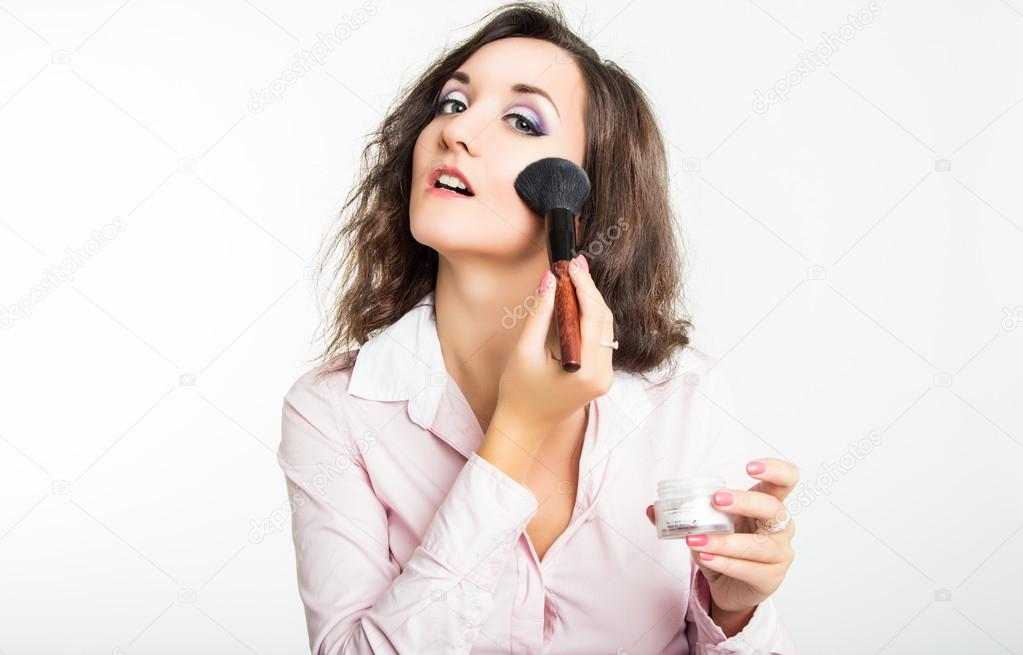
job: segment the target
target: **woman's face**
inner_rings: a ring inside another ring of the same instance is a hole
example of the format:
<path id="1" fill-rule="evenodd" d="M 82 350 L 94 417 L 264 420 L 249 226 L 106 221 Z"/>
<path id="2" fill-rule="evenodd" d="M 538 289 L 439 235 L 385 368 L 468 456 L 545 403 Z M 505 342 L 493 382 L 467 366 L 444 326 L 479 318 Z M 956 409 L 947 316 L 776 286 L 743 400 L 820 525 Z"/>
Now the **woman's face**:
<path id="1" fill-rule="evenodd" d="M 546 250 L 544 223 L 526 207 L 514 189 L 513 182 L 525 166 L 543 157 L 561 157 L 582 165 L 585 148 L 584 112 L 586 88 L 578 67 L 567 53 L 547 41 L 514 36 L 489 43 L 475 52 L 444 85 L 438 97 L 433 120 L 420 133 L 414 148 L 410 210 L 411 232 L 417 241 L 445 255 L 472 254 L 495 258 L 522 259 Z M 438 166 L 457 167 L 474 195 L 465 196 L 433 188 Z M 520 87 L 534 87 L 550 97 Z"/>

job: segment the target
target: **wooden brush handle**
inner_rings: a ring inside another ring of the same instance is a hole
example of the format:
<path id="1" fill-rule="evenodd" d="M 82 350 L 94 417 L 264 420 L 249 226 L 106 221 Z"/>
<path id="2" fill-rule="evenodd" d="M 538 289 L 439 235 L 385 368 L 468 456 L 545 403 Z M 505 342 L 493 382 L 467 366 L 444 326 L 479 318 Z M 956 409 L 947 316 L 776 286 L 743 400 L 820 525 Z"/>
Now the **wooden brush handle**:
<path id="1" fill-rule="evenodd" d="M 557 260 L 552 263 L 551 270 L 555 277 L 555 304 L 554 311 L 560 344 L 563 369 L 568 372 L 576 372 L 581 366 L 581 341 L 579 308 L 574 285 L 570 277 L 569 268 L 570 260 Z"/>

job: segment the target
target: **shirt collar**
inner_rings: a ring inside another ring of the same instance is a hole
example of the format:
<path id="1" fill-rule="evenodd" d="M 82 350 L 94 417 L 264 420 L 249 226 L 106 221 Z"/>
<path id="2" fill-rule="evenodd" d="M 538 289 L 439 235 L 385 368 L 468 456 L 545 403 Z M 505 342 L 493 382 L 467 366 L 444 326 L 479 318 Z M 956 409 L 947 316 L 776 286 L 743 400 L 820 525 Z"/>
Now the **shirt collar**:
<path id="1" fill-rule="evenodd" d="M 351 395 L 376 401 L 406 401 L 409 418 L 415 423 L 439 435 L 468 458 L 478 447 L 483 436 L 480 427 L 462 394 L 449 393 L 449 385 L 455 385 L 446 370 L 438 337 L 435 312 L 435 291 L 431 290 L 398 320 L 365 342 L 359 350 L 347 389 Z M 597 400 L 609 399 L 631 424 L 638 426 L 653 408 L 646 390 L 648 385 L 660 382 L 691 367 L 688 347 L 683 350 L 683 361 L 679 362 L 681 368 L 672 372 L 667 363 L 642 377 L 628 372 L 615 370 L 615 382 L 606 395 Z M 454 425 L 447 422 L 463 416 L 471 417 L 469 424 Z M 443 405 L 446 409 L 467 411 L 438 412 Z"/>

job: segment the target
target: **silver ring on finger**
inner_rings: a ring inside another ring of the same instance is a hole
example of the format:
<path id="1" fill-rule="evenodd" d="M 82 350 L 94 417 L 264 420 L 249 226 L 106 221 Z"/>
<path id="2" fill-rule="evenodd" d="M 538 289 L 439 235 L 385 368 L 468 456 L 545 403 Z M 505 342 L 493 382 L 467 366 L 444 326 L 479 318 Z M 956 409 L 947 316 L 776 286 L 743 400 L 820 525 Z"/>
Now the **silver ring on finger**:
<path id="1" fill-rule="evenodd" d="M 601 346 L 609 347 L 613 349 L 617 350 L 619 346 L 618 340 L 608 341 L 602 340 L 600 343 Z"/>
<path id="2" fill-rule="evenodd" d="M 784 513 L 784 517 L 783 521 L 766 523 L 760 519 L 755 519 L 755 523 L 759 531 L 766 533 L 772 534 L 780 532 L 787 528 L 791 521 L 791 516 L 787 509 Z"/>

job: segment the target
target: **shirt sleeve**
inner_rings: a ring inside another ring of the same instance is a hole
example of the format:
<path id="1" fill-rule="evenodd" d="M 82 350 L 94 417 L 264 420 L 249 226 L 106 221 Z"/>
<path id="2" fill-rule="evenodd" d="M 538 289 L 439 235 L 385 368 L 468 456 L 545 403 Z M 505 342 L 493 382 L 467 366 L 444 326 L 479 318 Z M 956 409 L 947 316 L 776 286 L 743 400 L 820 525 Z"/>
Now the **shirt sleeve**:
<path id="1" fill-rule="evenodd" d="M 292 510 L 292 531 L 297 563 L 298 591 L 304 606 L 311 654 L 316 655 L 468 652 L 479 633 L 479 626 L 493 609 L 495 586 L 522 531 L 539 509 L 534 493 L 473 452 L 439 507 L 403 571 L 392 557 L 388 543 L 388 510 L 376 495 L 359 451 L 372 444 L 348 434 L 348 422 L 338 416 L 340 403 L 332 402 L 330 385 L 314 381 L 308 374 L 299 379 L 284 397 L 278 462 L 285 475 Z"/>
<path id="2" fill-rule="evenodd" d="M 712 366 L 710 371 L 704 375 L 697 392 L 703 414 L 693 439 L 694 469 L 702 474 L 717 474 L 724 478 L 729 488 L 749 489 L 755 481 L 745 473 L 745 464 L 758 456 L 764 456 L 765 444 L 757 442 L 752 448 L 744 443 L 735 427 L 739 424 L 726 414 L 734 409 L 732 388 L 716 366 Z M 757 606 L 747 624 L 739 633 L 727 638 L 723 631 L 710 617 L 711 599 L 709 584 L 702 570 L 693 562 L 689 598 L 686 614 L 688 641 L 692 655 L 798 655 L 783 625 L 773 598 L 768 598 Z"/>
<path id="3" fill-rule="evenodd" d="M 769 598 L 757 606 L 747 624 L 739 633 L 727 638 L 722 630 L 710 617 L 710 590 L 703 572 L 694 563 L 693 568 L 692 585 L 686 619 L 691 623 L 686 629 L 692 655 L 798 655 L 782 623 L 773 599 Z"/>

